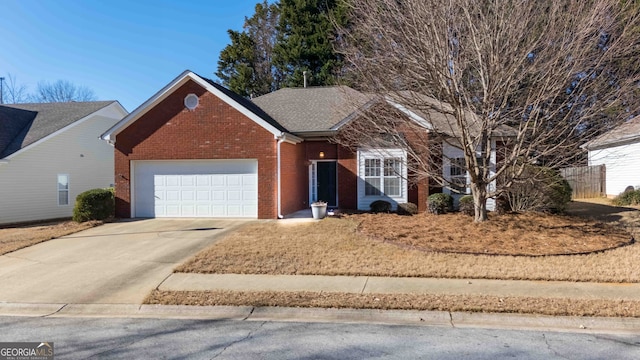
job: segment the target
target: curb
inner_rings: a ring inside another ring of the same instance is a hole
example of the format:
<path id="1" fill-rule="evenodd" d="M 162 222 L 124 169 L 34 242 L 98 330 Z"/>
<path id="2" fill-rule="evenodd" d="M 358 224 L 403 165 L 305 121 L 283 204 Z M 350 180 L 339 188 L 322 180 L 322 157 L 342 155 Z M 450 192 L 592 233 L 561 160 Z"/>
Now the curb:
<path id="1" fill-rule="evenodd" d="M 55 318 L 74 317 L 101 318 L 191 319 L 214 320 L 257 321 L 354 323 L 371 323 L 393 325 L 428 326 L 436 326 L 460 328 L 485 328 L 582 333 L 592 334 L 597 333 L 640 334 L 640 318 L 584 317 L 556 316 L 521 314 L 484 313 L 431 311 L 318 308 L 227 306 L 148 305 L 126 304 L 46 304 L 0 303 L 0 316 L 47 317 Z"/>

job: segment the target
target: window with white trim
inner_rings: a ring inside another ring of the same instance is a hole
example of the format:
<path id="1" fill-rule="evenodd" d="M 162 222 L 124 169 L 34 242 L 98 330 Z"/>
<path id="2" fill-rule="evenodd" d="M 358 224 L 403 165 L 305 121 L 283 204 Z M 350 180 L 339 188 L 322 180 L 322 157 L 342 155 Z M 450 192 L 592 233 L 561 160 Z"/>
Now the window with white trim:
<path id="1" fill-rule="evenodd" d="M 366 158 L 364 164 L 365 196 L 374 196 L 385 195 L 391 197 L 396 197 L 401 196 L 403 163 L 402 158 L 390 157 L 383 158 Z"/>
<path id="2" fill-rule="evenodd" d="M 465 158 L 451 158 L 450 161 L 449 175 L 450 187 L 454 192 L 463 194 L 467 193 L 467 177 Z"/>
<path id="3" fill-rule="evenodd" d="M 57 179 L 58 205 L 69 205 L 69 175 L 63 174 L 58 174 Z"/>

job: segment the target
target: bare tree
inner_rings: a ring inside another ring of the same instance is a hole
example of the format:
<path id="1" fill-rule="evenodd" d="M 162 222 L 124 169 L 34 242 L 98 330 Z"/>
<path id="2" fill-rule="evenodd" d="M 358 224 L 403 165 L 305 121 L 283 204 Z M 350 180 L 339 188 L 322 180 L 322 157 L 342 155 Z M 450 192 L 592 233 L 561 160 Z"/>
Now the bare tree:
<path id="1" fill-rule="evenodd" d="M 15 77 L 11 74 L 7 74 L 7 75 L 4 79 L 2 90 L 3 91 L 2 95 L 3 103 L 8 104 L 24 103 L 24 102 L 28 101 L 27 88 L 25 85 L 18 84 Z"/>
<path id="2" fill-rule="evenodd" d="M 45 82 L 39 82 L 35 93 L 32 97 L 32 102 L 59 102 L 82 101 L 92 101 L 96 100 L 95 92 L 86 86 L 78 86 L 68 81 L 63 80 L 59 80 L 53 83 Z"/>
<path id="3" fill-rule="evenodd" d="M 448 166 L 460 166 L 467 172 L 475 207 L 475 222 L 487 220 L 487 199 L 494 198 L 510 187 L 529 163 L 542 163 L 546 166 L 558 168 L 574 162 L 580 157 L 579 145 L 617 124 L 637 110 L 639 75 L 639 2 L 611 0 L 444 0 L 349 0 L 351 25 L 341 33 L 339 46 L 351 70 L 357 74 L 361 90 L 377 95 L 380 101 L 394 106 L 370 106 L 346 132 L 356 131 L 358 136 L 343 138 L 344 143 L 375 141 L 376 136 L 408 149 L 410 170 L 415 174 L 456 190 L 461 184 L 443 172 L 443 147 L 456 147 L 464 154 L 464 162 L 453 164 L 454 159 L 444 159 Z M 411 118 L 414 113 L 427 122 L 401 120 Z"/>

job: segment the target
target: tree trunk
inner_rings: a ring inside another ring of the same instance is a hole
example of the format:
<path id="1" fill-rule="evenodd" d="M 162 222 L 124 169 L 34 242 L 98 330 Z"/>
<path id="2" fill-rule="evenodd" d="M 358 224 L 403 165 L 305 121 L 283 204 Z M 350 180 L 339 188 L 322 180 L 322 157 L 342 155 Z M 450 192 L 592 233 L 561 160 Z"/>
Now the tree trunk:
<path id="1" fill-rule="evenodd" d="M 486 185 L 482 184 L 480 186 L 471 182 L 471 187 L 472 193 L 474 200 L 474 222 L 483 222 L 488 220 L 487 212 L 486 199 L 487 190 L 486 189 Z"/>

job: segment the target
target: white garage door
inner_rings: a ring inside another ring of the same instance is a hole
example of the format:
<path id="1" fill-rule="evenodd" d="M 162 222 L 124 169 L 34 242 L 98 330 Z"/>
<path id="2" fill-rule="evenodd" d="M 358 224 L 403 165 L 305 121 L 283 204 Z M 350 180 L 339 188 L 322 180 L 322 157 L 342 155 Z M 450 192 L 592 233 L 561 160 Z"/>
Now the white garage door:
<path id="1" fill-rule="evenodd" d="M 257 160 L 222 160 L 200 161 L 182 160 L 178 161 L 133 161 L 134 199 L 134 217 L 242 217 L 257 218 Z"/>

